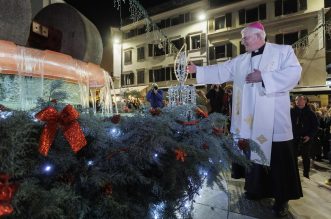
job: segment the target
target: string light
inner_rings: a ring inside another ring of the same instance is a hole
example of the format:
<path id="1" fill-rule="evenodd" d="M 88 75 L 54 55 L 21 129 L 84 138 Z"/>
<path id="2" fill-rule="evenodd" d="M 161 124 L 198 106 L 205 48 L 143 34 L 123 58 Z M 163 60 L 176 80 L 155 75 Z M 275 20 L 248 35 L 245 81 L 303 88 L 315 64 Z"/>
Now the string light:
<path id="1" fill-rule="evenodd" d="M 154 219 L 161 219 L 162 217 L 162 211 L 163 211 L 165 207 L 165 203 L 163 202 L 159 203 L 161 204 L 154 205 L 153 209 L 152 210 L 152 215 Z"/>
<path id="2" fill-rule="evenodd" d="M 94 161 L 93 160 L 89 160 L 88 162 L 87 160 L 87 165 L 89 166 L 93 166 L 94 165 Z"/>
<path id="3" fill-rule="evenodd" d="M 53 171 L 54 167 L 53 165 L 49 164 L 45 164 L 42 168 L 42 172 L 46 174 L 49 174 Z"/>
<path id="4" fill-rule="evenodd" d="M 0 112 L 0 118 L 5 119 L 6 119 L 12 115 L 14 113 L 10 112 Z"/>
<path id="5" fill-rule="evenodd" d="M 115 138 L 117 138 L 121 136 L 122 132 L 119 128 L 113 127 L 114 128 L 110 128 L 108 134 L 109 132 L 109 135 Z"/>

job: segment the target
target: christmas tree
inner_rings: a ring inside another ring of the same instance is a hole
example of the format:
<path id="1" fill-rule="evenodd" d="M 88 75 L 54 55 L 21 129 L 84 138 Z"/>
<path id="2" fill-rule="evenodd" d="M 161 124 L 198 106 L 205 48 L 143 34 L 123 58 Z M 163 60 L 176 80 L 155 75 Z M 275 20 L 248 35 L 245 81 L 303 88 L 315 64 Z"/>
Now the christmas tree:
<path id="1" fill-rule="evenodd" d="M 43 109 L 36 115 L 30 112 L 10 111 L 2 108 L 0 123 L 0 172 L 1 179 L 0 183 L 2 194 L 0 205 L 0 213 L 8 218 L 155 218 L 156 214 L 163 218 L 190 218 L 190 207 L 195 195 L 198 194 L 205 180 L 211 185 L 215 183 L 221 186 L 221 172 L 227 172 L 233 160 L 243 165 L 247 163 L 240 150 L 226 130 L 227 117 L 217 113 L 209 115 L 194 106 L 183 106 L 136 114 L 130 117 L 116 115 L 107 118 L 89 114 L 81 114 L 78 120 L 69 118 L 72 112 L 77 112 L 70 104 L 65 107 L 50 97 L 48 102 L 39 100 Z M 56 127 L 53 140 L 42 131 L 50 127 L 55 120 Z M 192 120 L 186 118 L 188 110 L 194 112 L 196 119 Z M 78 130 L 68 127 L 75 123 L 75 128 L 79 128 L 86 142 L 83 142 Z M 46 141 L 50 142 L 49 147 L 45 150 Z M 58 116 L 54 121 L 53 115 Z M 252 150 L 256 149 L 252 143 Z M 79 144 L 81 148 L 74 148 Z M 50 112 L 59 112 L 54 115 Z M 38 121 L 36 117 L 44 121 Z"/>

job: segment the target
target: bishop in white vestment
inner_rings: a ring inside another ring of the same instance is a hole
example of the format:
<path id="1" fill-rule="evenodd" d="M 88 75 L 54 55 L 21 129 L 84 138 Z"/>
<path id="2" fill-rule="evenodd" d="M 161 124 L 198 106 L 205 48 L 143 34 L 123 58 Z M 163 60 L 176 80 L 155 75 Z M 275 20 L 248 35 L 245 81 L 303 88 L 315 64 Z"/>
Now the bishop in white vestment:
<path id="1" fill-rule="evenodd" d="M 260 196 L 270 196 L 275 198 L 276 202 L 274 208 L 275 212 L 280 216 L 287 213 L 285 207 L 288 200 L 302 198 L 302 192 L 296 160 L 291 140 L 293 139 L 290 111 L 290 102 L 289 91 L 296 86 L 300 78 L 302 69 L 298 60 L 291 46 L 285 45 L 279 45 L 265 42 L 265 33 L 263 25 L 259 21 L 249 25 L 242 30 L 242 43 L 245 47 L 247 52 L 223 63 L 209 66 L 195 66 L 192 62 L 187 69 L 189 73 L 197 72 L 197 83 L 212 84 L 233 81 L 233 96 L 232 103 L 231 132 L 241 138 L 254 140 L 261 148 L 268 161 L 264 162 L 253 152 L 250 159 L 255 163 L 261 164 L 265 166 L 270 166 L 270 180 L 262 180 L 264 184 L 268 184 L 269 191 Z M 249 188 L 253 185 L 258 186 L 255 181 L 259 174 L 252 173 L 246 180 L 246 191 L 256 193 L 258 188 Z M 284 172 L 284 168 L 289 170 Z"/>

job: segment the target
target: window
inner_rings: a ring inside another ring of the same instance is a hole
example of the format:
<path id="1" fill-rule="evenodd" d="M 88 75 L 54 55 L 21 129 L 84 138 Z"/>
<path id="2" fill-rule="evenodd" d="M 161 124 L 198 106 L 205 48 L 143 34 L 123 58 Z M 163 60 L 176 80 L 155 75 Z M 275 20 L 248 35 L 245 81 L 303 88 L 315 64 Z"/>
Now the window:
<path id="1" fill-rule="evenodd" d="M 137 28 L 137 35 L 140 35 L 146 33 L 146 26 L 142 26 L 144 27 Z"/>
<path id="2" fill-rule="evenodd" d="M 132 62 L 132 50 L 128 50 L 124 52 L 124 64 L 131 64 Z"/>
<path id="3" fill-rule="evenodd" d="M 165 55 L 164 49 L 162 43 L 158 43 L 160 44 L 153 44 L 153 52 L 154 50 L 153 55 L 154 56 L 160 56 Z"/>
<path id="4" fill-rule="evenodd" d="M 137 83 L 140 84 L 144 84 L 145 83 L 144 78 L 145 71 L 144 70 L 140 70 L 138 71 L 137 72 Z"/>
<path id="5" fill-rule="evenodd" d="M 180 50 L 184 43 L 184 38 L 178 38 L 180 39 L 172 40 L 171 43 L 171 47 L 170 51 L 171 53 L 175 53 L 179 50 Z M 173 48 L 174 47 L 176 48 Z"/>
<path id="6" fill-rule="evenodd" d="M 143 49 L 145 49 L 142 45 L 142 47 L 137 48 L 137 59 L 138 61 L 141 60 L 145 59 L 145 50 Z"/>
<path id="7" fill-rule="evenodd" d="M 219 17 L 215 18 L 215 30 L 222 29 L 227 27 L 231 27 L 232 25 L 232 15 L 231 13 L 227 13 L 226 15 Z"/>
<path id="8" fill-rule="evenodd" d="M 156 69 L 152 70 L 153 72 L 154 82 L 166 81 L 165 80 L 165 69 L 163 68 L 159 68 L 161 69 Z"/>
<path id="9" fill-rule="evenodd" d="M 149 57 L 156 56 L 161 56 L 169 53 L 168 43 L 166 42 L 160 42 L 156 44 L 149 44 L 148 47 L 149 47 L 148 50 L 148 55 Z"/>
<path id="10" fill-rule="evenodd" d="M 275 16 L 277 16 L 289 14 L 297 12 L 301 10 L 306 10 L 307 8 L 307 0 L 276 0 L 275 3 Z"/>
<path id="11" fill-rule="evenodd" d="M 226 27 L 225 23 L 226 19 L 225 16 L 222 16 L 215 19 L 215 30 L 222 29 Z"/>
<path id="12" fill-rule="evenodd" d="M 160 29 L 170 27 L 170 18 L 167 19 L 163 20 L 162 20 L 157 24 L 159 28 L 162 28 Z"/>
<path id="13" fill-rule="evenodd" d="M 185 23 L 190 22 L 191 18 L 190 20 L 190 13 L 185 13 L 184 15 Z"/>
<path id="14" fill-rule="evenodd" d="M 185 21 L 184 14 L 182 14 L 176 17 L 172 17 L 171 20 L 171 26 L 173 26 L 184 23 Z"/>
<path id="15" fill-rule="evenodd" d="M 239 10 L 239 24 L 243 24 L 266 19 L 266 4 L 262 4 L 257 7 L 249 9 L 243 9 Z"/>
<path id="16" fill-rule="evenodd" d="M 215 49 L 215 57 L 216 59 L 228 57 L 226 55 L 226 45 L 219 45 L 221 46 L 216 46 Z"/>
<path id="17" fill-rule="evenodd" d="M 171 80 L 171 73 L 173 72 L 173 68 L 171 67 L 167 67 L 163 68 L 153 69 L 149 70 L 149 82 L 154 82 L 167 81 Z"/>
<path id="18" fill-rule="evenodd" d="M 282 44 L 291 45 L 298 41 L 301 37 L 302 38 L 308 34 L 308 31 L 306 30 L 300 30 L 302 31 L 288 33 L 284 34 L 277 34 L 275 37 L 275 42 L 278 44 Z"/>
<path id="19" fill-rule="evenodd" d="M 258 8 L 254 8 L 246 10 L 246 23 L 249 23 L 259 20 L 259 12 Z"/>
<path id="20" fill-rule="evenodd" d="M 121 84 L 122 86 L 129 85 L 133 85 L 134 83 L 134 73 L 130 73 L 128 74 L 122 74 L 121 77 Z"/>
<path id="21" fill-rule="evenodd" d="M 129 31 L 124 33 L 124 38 L 127 39 L 133 37 L 137 35 L 137 29 L 133 29 Z"/>
<path id="22" fill-rule="evenodd" d="M 176 80 L 176 76 L 174 74 L 173 67 L 166 67 L 165 69 L 166 75 L 166 79 L 167 81 L 172 80 Z"/>
<path id="23" fill-rule="evenodd" d="M 226 44 L 215 46 L 215 58 L 218 59 L 223 58 L 232 57 L 232 45 L 233 44 L 229 43 L 227 44 Z"/>
<path id="24" fill-rule="evenodd" d="M 191 49 L 200 49 L 201 47 L 201 37 L 199 33 L 198 35 L 194 35 L 190 36 L 191 40 L 190 41 L 191 45 L 190 46 Z"/>

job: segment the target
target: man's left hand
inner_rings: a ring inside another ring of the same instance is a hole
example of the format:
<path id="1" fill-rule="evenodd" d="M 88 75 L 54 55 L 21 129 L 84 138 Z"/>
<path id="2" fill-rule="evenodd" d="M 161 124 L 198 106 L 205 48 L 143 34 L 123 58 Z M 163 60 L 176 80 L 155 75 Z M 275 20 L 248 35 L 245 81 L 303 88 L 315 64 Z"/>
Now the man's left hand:
<path id="1" fill-rule="evenodd" d="M 246 82 L 249 83 L 255 83 L 262 82 L 262 80 L 261 71 L 257 69 L 254 69 L 253 72 L 249 73 L 246 77 Z"/>

